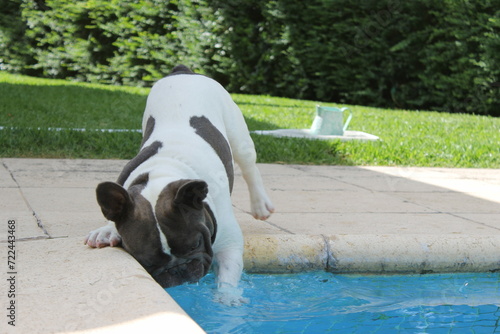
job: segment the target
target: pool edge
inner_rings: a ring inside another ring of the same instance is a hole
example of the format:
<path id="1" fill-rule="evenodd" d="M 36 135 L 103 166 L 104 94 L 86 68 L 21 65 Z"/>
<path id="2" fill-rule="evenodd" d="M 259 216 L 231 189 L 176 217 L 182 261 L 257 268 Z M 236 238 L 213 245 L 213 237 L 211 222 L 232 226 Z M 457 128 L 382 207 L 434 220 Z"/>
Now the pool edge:
<path id="1" fill-rule="evenodd" d="M 365 273 L 382 274 L 405 273 L 415 274 L 457 272 L 492 272 L 500 270 L 500 236 L 470 235 L 428 235 L 422 234 L 400 235 L 340 235 L 326 235 L 254 234 L 245 237 L 245 250 L 244 254 L 245 270 L 249 272 L 272 273 L 286 273 L 310 270 L 324 270 L 335 273 Z"/>

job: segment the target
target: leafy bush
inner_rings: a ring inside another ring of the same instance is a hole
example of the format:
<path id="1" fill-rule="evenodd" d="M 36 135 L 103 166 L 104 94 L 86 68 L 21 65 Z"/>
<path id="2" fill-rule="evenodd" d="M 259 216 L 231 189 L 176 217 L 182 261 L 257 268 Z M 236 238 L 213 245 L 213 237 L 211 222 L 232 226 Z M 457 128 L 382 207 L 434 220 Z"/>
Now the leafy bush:
<path id="1" fill-rule="evenodd" d="M 184 63 L 201 72 L 213 77 L 233 92 L 262 94 L 345 103 L 411 109 L 431 109 L 440 111 L 485 114 L 500 116 L 500 0 L 452 0 L 434 1 L 370 0 L 353 2 L 348 0 L 103 0 L 12 0 L 0 16 L 0 46 L 7 50 L 0 58 L 0 66 L 7 70 L 56 78 L 75 78 L 79 80 L 121 84 L 149 86 L 178 63 Z"/>
<path id="2" fill-rule="evenodd" d="M 22 0 L 1 0 L 0 5 L 2 9 L 0 12 L 0 50 L 2 50 L 0 54 L 0 70 L 8 70 L 14 72 L 22 72 L 28 74 L 26 67 L 33 63 L 33 57 L 31 56 L 28 43 L 25 37 L 25 33 L 26 27 L 21 17 L 21 4 Z"/>
<path id="3" fill-rule="evenodd" d="M 309 1 L 282 1 L 281 6 L 294 54 L 302 68 L 298 73 L 303 74 L 302 82 L 307 83 L 302 97 L 331 101 L 412 109 L 432 109 L 440 111 L 473 113 L 500 116 L 500 78 L 498 70 L 500 37 L 499 32 L 500 12 L 499 1 L 443 1 L 421 0 L 417 1 L 377 0 L 353 2 L 346 0 L 327 1 L 313 0 Z"/>
<path id="4" fill-rule="evenodd" d="M 177 7 L 175 3 L 164 6 L 162 1 L 157 0 L 137 2 L 132 0 L 91 0 L 85 1 L 47 0 L 43 8 L 35 2 L 27 1 L 23 3 L 23 14 L 29 29 L 26 33 L 38 62 L 33 67 L 45 76 L 56 78 L 76 78 L 81 80 L 125 84 L 145 83 L 153 81 L 166 73 L 176 61 L 172 56 L 176 54 L 179 43 L 173 34 L 176 27 L 176 22 L 173 17 Z"/>

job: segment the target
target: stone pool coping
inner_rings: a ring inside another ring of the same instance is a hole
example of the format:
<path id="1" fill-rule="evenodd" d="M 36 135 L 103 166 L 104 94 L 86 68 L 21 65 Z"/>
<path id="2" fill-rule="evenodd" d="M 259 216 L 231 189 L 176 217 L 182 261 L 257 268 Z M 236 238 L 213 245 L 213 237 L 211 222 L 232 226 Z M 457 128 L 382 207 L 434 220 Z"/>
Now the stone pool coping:
<path id="1" fill-rule="evenodd" d="M 466 272 L 495 272 L 500 270 L 500 236 L 465 237 L 453 235 L 407 235 L 403 236 L 390 235 L 251 235 L 245 239 L 245 268 L 248 273 L 289 273 L 318 270 L 341 274 L 416 274 Z"/>
<path id="2" fill-rule="evenodd" d="M 266 222 L 254 221 L 248 213 L 248 197 L 244 183 L 237 172 L 233 197 L 234 209 L 245 236 L 245 267 L 247 271 L 286 272 L 325 269 L 340 273 L 369 272 L 374 273 L 415 272 L 494 271 L 500 268 L 500 169 L 476 169 L 265 165 L 258 165 L 278 211 Z M 91 249 L 83 245 L 83 239 L 87 232 L 103 224 L 103 219 L 94 198 L 94 189 L 98 182 L 115 179 L 126 161 L 96 160 L 0 159 L 0 209 L 3 276 L 1 305 L 5 311 L 14 300 L 16 327 L 9 326 L 5 314 L 0 324 L 0 333 L 111 333 L 126 330 L 136 331 L 203 332 L 127 253 L 119 248 Z M 16 256 L 14 269 L 7 269 L 9 220 L 15 221 Z M 15 296 L 11 298 L 6 295 L 11 288 L 7 281 L 13 275 L 15 280 Z"/>

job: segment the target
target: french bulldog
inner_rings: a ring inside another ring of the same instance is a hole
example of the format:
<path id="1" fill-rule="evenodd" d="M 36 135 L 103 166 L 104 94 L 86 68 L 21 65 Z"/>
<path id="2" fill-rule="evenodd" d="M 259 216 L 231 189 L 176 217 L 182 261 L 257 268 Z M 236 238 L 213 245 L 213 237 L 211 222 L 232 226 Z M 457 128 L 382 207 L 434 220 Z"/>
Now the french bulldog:
<path id="1" fill-rule="evenodd" d="M 243 268 L 243 236 L 234 214 L 230 196 L 234 181 L 233 160 L 239 165 L 250 194 L 252 216 L 265 221 L 275 209 L 266 193 L 260 173 L 256 165 L 256 152 L 242 113 L 229 94 L 219 83 L 205 76 L 195 73 L 183 65 L 177 65 L 168 76 L 155 83 L 148 96 L 142 124 L 143 138 L 138 155 L 126 164 L 116 182 L 103 182 L 98 185 L 96 191 L 97 201 L 108 224 L 89 233 L 84 243 L 91 247 L 121 246 L 135 258 L 162 287 L 169 287 L 188 282 L 196 282 L 206 274 L 211 266 L 214 270 L 218 289 L 237 288 Z"/>

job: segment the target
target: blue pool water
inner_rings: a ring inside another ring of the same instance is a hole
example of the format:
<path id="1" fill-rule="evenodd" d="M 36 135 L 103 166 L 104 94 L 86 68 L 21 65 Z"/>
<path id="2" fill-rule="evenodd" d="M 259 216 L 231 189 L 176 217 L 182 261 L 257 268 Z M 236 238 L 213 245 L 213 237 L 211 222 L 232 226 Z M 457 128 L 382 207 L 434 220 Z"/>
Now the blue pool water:
<path id="1" fill-rule="evenodd" d="M 269 275 L 243 274 L 241 286 L 244 290 L 243 296 L 249 299 L 248 303 L 236 307 L 226 306 L 214 301 L 215 278 L 210 274 L 197 284 L 184 285 L 166 290 L 197 323 L 208 333 L 428 333 L 500 333 L 500 273 L 451 274 L 403 276 L 361 275 L 336 275 L 325 272 L 286 275 Z"/>

